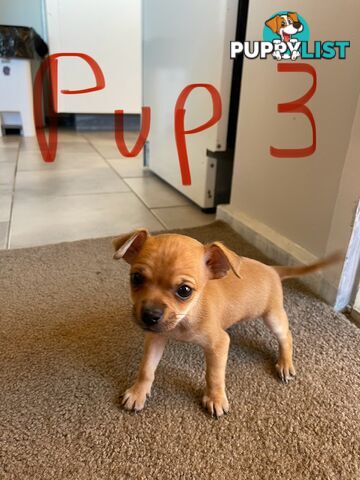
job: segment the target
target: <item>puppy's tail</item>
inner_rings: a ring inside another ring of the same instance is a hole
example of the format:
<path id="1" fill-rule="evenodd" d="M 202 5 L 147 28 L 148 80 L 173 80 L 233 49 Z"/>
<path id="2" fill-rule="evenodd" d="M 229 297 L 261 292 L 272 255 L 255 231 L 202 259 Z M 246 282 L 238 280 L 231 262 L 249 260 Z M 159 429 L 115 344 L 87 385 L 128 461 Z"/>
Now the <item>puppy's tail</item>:
<path id="1" fill-rule="evenodd" d="M 337 252 L 324 258 L 312 264 L 308 265 L 295 267 L 277 266 L 273 266 L 274 269 L 278 274 L 281 280 L 289 278 L 297 277 L 305 275 L 316 272 L 344 260 L 344 256 L 341 252 Z"/>

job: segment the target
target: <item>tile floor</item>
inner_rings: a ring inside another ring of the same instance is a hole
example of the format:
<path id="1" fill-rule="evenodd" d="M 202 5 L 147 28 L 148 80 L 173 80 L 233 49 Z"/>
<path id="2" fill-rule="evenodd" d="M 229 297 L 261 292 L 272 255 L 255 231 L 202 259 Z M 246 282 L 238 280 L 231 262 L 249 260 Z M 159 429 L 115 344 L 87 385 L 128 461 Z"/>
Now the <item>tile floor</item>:
<path id="1" fill-rule="evenodd" d="M 58 153 L 54 163 L 48 164 L 43 162 L 36 138 L 0 137 L 0 249 L 26 247 L 60 242 L 114 235 L 142 226 L 155 230 L 164 230 L 179 227 L 183 228 L 202 225 L 214 221 L 214 215 L 205 214 L 186 198 L 142 166 L 142 156 L 130 159 L 121 158 L 114 141 L 113 132 L 97 132 L 81 133 L 70 131 L 60 131 L 59 136 Z M 130 144 L 135 134 L 127 133 L 127 140 Z"/>

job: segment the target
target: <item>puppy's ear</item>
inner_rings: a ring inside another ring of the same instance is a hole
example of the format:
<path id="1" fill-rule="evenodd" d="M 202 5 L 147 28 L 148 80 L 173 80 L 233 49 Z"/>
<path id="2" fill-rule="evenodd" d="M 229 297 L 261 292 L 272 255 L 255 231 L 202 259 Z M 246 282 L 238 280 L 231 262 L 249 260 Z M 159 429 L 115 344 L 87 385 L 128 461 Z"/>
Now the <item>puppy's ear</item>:
<path id="1" fill-rule="evenodd" d="M 131 264 L 134 260 L 138 254 L 147 238 L 151 235 L 149 234 L 148 230 L 143 228 L 134 231 L 130 233 L 113 239 L 112 241 L 115 251 L 113 258 L 117 260 L 118 259 L 123 258 L 127 263 Z"/>
<path id="2" fill-rule="evenodd" d="M 288 17 L 290 17 L 293 22 L 299 22 L 298 16 L 297 13 L 293 12 L 288 12 Z"/>
<path id="3" fill-rule="evenodd" d="M 269 19 L 265 22 L 265 25 L 269 27 L 274 33 L 277 33 L 278 31 L 278 15 L 275 16 Z"/>
<path id="4" fill-rule="evenodd" d="M 218 279 L 224 277 L 228 272 L 231 269 L 237 277 L 241 278 L 241 274 L 240 274 L 242 259 L 236 254 L 226 247 L 220 242 L 216 242 L 205 246 L 205 259 L 206 265 L 210 273 L 210 279 Z"/>

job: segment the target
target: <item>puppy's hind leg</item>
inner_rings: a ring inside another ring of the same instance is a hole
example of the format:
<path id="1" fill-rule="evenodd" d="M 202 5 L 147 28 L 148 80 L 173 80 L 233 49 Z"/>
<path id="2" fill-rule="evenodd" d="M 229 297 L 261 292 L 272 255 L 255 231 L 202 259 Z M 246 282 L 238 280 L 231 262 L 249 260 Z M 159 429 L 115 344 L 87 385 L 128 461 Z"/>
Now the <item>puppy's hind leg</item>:
<path id="1" fill-rule="evenodd" d="M 282 306 L 275 309 L 273 309 L 264 316 L 264 321 L 265 323 L 276 337 L 279 344 L 279 357 L 276 366 L 277 371 L 280 378 L 284 383 L 286 383 L 295 377 L 296 374 L 292 359 L 293 349 L 293 344 L 292 335 L 289 328 L 289 324 L 287 314 Z"/>

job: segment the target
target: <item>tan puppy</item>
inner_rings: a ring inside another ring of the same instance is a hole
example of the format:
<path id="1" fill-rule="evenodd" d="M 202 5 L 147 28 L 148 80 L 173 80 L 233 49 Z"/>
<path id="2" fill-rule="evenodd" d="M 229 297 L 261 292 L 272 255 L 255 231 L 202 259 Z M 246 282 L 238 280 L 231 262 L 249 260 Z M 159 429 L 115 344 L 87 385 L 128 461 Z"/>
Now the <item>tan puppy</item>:
<path id="1" fill-rule="evenodd" d="M 204 349 L 206 360 L 206 390 L 202 402 L 210 413 L 218 417 L 228 412 L 229 406 L 225 390 L 225 371 L 230 341 L 226 329 L 237 322 L 248 319 L 262 317 L 279 342 L 279 357 L 276 367 L 281 379 L 286 383 L 296 375 L 292 359 L 292 338 L 283 304 L 283 295 L 281 279 L 313 272 L 338 260 L 335 256 L 306 267 L 271 267 L 249 258 L 240 257 L 219 242 L 205 245 L 190 237 L 173 234 L 150 235 L 145 228 L 114 239 L 115 259 L 123 258 L 130 265 L 131 297 L 134 305 L 135 321 L 145 332 L 145 350 L 136 383 L 124 393 L 123 404 L 126 409 L 140 411 L 144 406 L 146 398 L 150 393 L 156 369 L 161 358 L 168 338 L 198 344 Z"/>

